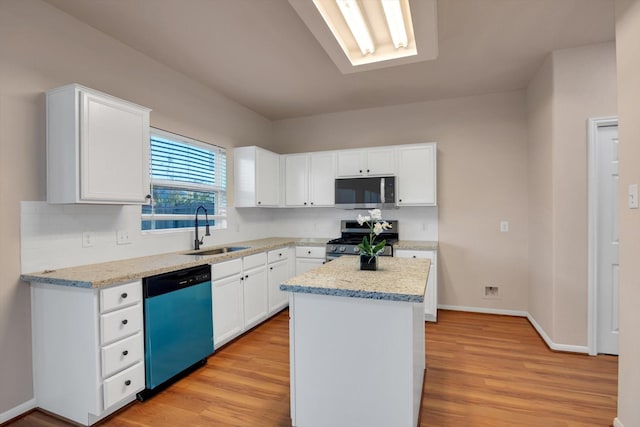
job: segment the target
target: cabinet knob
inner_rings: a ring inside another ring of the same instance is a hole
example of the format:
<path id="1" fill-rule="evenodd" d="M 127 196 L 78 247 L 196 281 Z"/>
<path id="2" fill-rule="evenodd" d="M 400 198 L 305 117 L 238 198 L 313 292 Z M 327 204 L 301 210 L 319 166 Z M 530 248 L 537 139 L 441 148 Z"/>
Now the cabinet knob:
<path id="1" fill-rule="evenodd" d="M 245 274 L 245 278 L 248 278 L 250 276 L 246 275 Z"/>
<path id="2" fill-rule="evenodd" d="M 121 296 L 122 299 L 126 299 L 128 296 L 129 295 L 125 292 L 126 293 L 122 293 Z"/>
<path id="3" fill-rule="evenodd" d="M 307 204 L 307 202 L 304 202 L 305 207 Z"/>
<path id="4" fill-rule="evenodd" d="M 361 169 L 360 168 L 359 173 L 362 173 L 364 171 Z"/>
<path id="5" fill-rule="evenodd" d="M 414 256 L 413 254 L 413 258 L 416 258 L 415 254 Z"/>
<path id="6" fill-rule="evenodd" d="M 149 199 L 149 200 L 153 197 L 149 194 L 148 193 L 145 197 L 145 199 Z"/>
<path id="7" fill-rule="evenodd" d="M 308 254 L 311 254 L 311 251 L 308 251 Z"/>
<path id="8" fill-rule="evenodd" d="M 244 277 L 241 276 L 240 279 L 242 282 L 244 279 Z"/>
<path id="9" fill-rule="evenodd" d="M 367 173 L 371 172 L 369 171 L 371 170 L 367 169 Z"/>
<path id="10" fill-rule="evenodd" d="M 399 202 L 402 202 L 402 199 L 399 199 Z"/>
<path id="11" fill-rule="evenodd" d="M 258 201 L 258 204 L 261 204 L 261 201 Z"/>
<path id="12" fill-rule="evenodd" d="M 280 257 L 284 254 L 281 253 L 279 253 L 278 256 Z"/>
<path id="13" fill-rule="evenodd" d="M 127 380 L 124 382 L 125 386 L 130 386 L 131 384 L 131 380 Z"/>
<path id="14" fill-rule="evenodd" d="M 273 270 L 273 267 L 270 267 L 270 270 Z"/>
<path id="15" fill-rule="evenodd" d="M 315 203 L 313 202 L 309 203 L 312 205 Z"/>
<path id="16" fill-rule="evenodd" d="M 125 319 L 120 322 L 124 325 L 125 325 L 129 322 L 127 321 L 129 320 Z"/>
<path id="17" fill-rule="evenodd" d="M 122 353 L 123 356 L 127 356 L 128 354 L 128 350 L 124 350 Z"/>

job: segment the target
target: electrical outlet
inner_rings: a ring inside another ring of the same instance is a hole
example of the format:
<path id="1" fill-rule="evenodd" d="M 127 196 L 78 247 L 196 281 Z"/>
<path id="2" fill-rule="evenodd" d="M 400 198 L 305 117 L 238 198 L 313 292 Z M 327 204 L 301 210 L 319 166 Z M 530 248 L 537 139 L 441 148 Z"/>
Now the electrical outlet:
<path id="1" fill-rule="evenodd" d="M 500 231 L 504 233 L 509 232 L 509 221 L 504 220 L 500 222 Z"/>
<path id="2" fill-rule="evenodd" d="M 93 233 L 91 232 L 83 232 L 82 235 L 82 247 L 92 247 L 94 238 L 93 237 Z"/>
<path id="3" fill-rule="evenodd" d="M 118 230 L 116 233 L 116 237 L 117 243 L 118 245 L 129 244 L 131 243 L 130 236 L 130 234 L 128 230 Z"/>
<path id="4" fill-rule="evenodd" d="M 493 299 L 497 299 L 500 297 L 499 294 L 499 287 L 494 285 L 489 285 L 491 286 L 485 286 L 484 289 L 484 298 Z"/>

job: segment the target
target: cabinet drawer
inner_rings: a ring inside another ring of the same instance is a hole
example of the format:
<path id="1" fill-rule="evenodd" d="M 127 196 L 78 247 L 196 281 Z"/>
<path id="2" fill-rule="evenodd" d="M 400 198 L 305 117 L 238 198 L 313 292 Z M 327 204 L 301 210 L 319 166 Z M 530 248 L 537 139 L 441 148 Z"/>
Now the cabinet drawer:
<path id="1" fill-rule="evenodd" d="M 326 248 L 323 246 L 296 246 L 296 258 L 325 258 Z"/>
<path id="2" fill-rule="evenodd" d="M 233 260 L 217 263 L 212 265 L 212 280 L 214 280 L 234 275 L 240 274 L 242 270 L 242 259 L 238 258 Z"/>
<path id="3" fill-rule="evenodd" d="M 137 305 L 101 315 L 100 319 L 101 337 L 101 344 L 103 345 L 114 341 L 142 330 L 142 306 L 139 304 Z"/>
<path id="4" fill-rule="evenodd" d="M 259 253 L 243 257 L 243 268 L 244 270 L 265 265 L 267 261 L 267 256 L 266 252 L 261 252 L 263 253 Z"/>
<path id="5" fill-rule="evenodd" d="M 427 250 L 428 251 L 414 250 L 395 250 L 395 256 L 399 258 L 416 258 L 429 259 L 433 261 L 435 258 L 435 251 Z"/>
<path id="6" fill-rule="evenodd" d="M 100 311 L 105 312 L 122 307 L 129 306 L 141 301 L 142 297 L 142 288 L 140 280 L 135 282 L 129 283 L 101 290 L 100 293 Z"/>
<path id="7" fill-rule="evenodd" d="M 268 252 L 268 263 L 271 263 L 286 259 L 288 258 L 288 247 L 272 250 Z"/>
<path id="8" fill-rule="evenodd" d="M 103 384 L 103 390 L 104 406 L 105 410 L 122 400 L 144 389 L 145 385 L 145 377 L 144 364 L 141 362 L 105 380 Z"/>
<path id="9" fill-rule="evenodd" d="M 129 366 L 142 360 L 144 348 L 142 332 L 135 335 L 107 346 L 103 347 L 101 352 L 102 358 L 102 376 L 107 377 Z"/>

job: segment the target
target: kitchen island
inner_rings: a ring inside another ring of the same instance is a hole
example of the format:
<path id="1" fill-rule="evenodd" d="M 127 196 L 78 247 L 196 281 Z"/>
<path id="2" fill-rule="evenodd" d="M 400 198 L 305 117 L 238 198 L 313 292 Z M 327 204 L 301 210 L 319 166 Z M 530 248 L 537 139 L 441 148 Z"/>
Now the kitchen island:
<path id="1" fill-rule="evenodd" d="M 291 409 L 292 425 L 298 427 L 417 426 L 421 401 L 425 364 L 423 303 L 430 264 L 429 259 L 406 259 L 380 257 L 378 271 L 359 271 L 359 257 L 344 256 L 320 267 L 286 281 L 280 286 L 281 290 L 290 292 L 290 339 Z"/>

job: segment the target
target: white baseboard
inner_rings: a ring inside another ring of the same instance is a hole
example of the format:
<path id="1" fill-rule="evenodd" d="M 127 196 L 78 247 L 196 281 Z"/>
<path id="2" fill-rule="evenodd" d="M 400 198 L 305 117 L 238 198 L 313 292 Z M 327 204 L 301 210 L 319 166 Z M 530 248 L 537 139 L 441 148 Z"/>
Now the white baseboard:
<path id="1" fill-rule="evenodd" d="M 616 417 L 613 422 L 613 426 L 616 427 L 624 427 L 624 426 L 620 420 Z"/>
<path id="2" fill-rule="evenodd" d="M 527 317 L 528 313 L 525 311 L 511 310 L 490 308 L 468 307 L 462 306 L 442 305 L 438 305 L 439 310 L 440 309 L 458 311 L 472 312 L 488 314 L 506 315 L 511 316 L 523 317 Z"/>
<path id="3" fill-rule="evenodd" d="M 23 414 L 35 408 L 36 406 L 36 402 L 35 398 L 34 398 L 15 407 L 3 413 L 0 413 L 0 424 L 10 420 Z"/>
<path id="4" fill-rule="evenodd" d="M 547 334 L 544 330 L 532 316 L 527 312 L 527 318 L 539 334 L 543 339 L 549 348 L 553 350 L 566 352 L 583 353 L 588 354 L 589 352 L 588 346 L 582 346 L 570 345 L 554 343 Z"/>
<path id="5" fill-rule="evenodd" d="M 589 354 L 589 350 L 588 346 L 579 346 L 554 343 L 543 329 L 527 311 L 511 310 L 488 308 L 458 306 L 446 305 L 438 305 L 438 309 L 481 313 L 513 316 L 522 317 L 526 317 L 546 343 L 549 348 L 553 350 L 558 351 Z"/>

